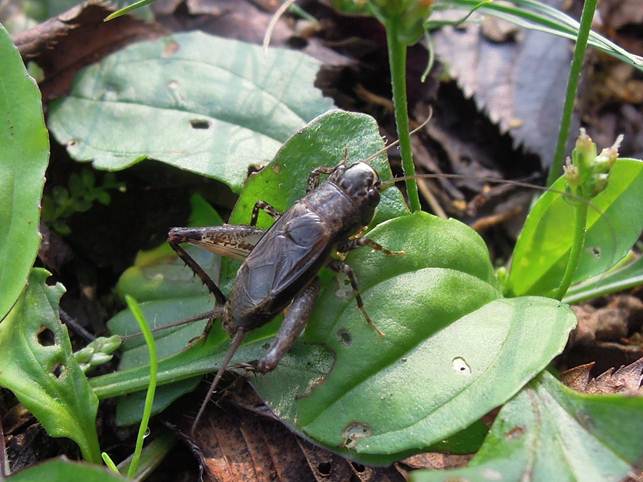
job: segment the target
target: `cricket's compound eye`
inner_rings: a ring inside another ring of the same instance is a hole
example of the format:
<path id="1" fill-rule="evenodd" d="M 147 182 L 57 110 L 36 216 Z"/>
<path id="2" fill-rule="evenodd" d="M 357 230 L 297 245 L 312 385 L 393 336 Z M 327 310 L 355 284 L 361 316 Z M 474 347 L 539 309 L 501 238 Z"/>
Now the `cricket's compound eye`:
<path id="1" fill-rule="evenodd" d="M 378 175 L 374 169 L 366 163 L 359 162 L 349 167 L 341 172 L 335 171 L 331 177 L 331 181 L 335 182 L 343 191 L 353 198 L 371 197 L 373 190 L 379 194 L 379 189 L 380 180 Z"/>

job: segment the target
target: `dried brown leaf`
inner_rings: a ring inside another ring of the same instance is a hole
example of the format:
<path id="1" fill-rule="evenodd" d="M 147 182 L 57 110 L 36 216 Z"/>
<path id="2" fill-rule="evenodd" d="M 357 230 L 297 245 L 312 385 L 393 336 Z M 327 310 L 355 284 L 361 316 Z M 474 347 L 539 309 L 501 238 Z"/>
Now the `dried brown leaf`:
<path id="1" fill-rule="evenodd" d="M 122 17 L 114 21 L 104 22 L 104 18 L 115 10 L 104 2 L 94 0 L 90 0 L 42 23 L 29 30 L 16 34 L 13 39 L 25 61 L 34 61 L 44 70 L 45 79 L 39 84 L 45 99 L 50 99 L 63 95 L 68 89 L 75 74 L 80 68 L 96 61 L 108 54 L 134 41 L 155 38 L 167 33 L 160 25 L 152 23 L 147 23 L 130 16 Z"/>
<path id="2" fill-rule="evenodd" d="M 270 481 L 289 482 L 309 481 L 340 482 L 352 481 L 367 482 L 401 482 L 404 478 L 393 468 L 372 468 L 351 462 L 331 452 L 316 446 L 296 436 L 283 425 L 274 419 L 226 404 L 224 408 L 212 408 L 206 415 L 197 429 L 193 443 L 198 449 L 209 480 L 220 482 L 266 482 Z"/>
<path id="3" fill-rule="evenodd" d="M 641 384 L 643 380 L 643 357 L 626 366 L 622 366 L 615 371 L 613 367 L 609 369 L 595 378 L 591 378 L 590 373 L 594 363 L 590 363 L 576 367 L 566 371 L 561 374 L 561 380 L 567 385 L 576 390 L 588 393 L 599 394 L 609 394 L 618 393 L 630 395 L 643 395 L 643 388 Z"/>

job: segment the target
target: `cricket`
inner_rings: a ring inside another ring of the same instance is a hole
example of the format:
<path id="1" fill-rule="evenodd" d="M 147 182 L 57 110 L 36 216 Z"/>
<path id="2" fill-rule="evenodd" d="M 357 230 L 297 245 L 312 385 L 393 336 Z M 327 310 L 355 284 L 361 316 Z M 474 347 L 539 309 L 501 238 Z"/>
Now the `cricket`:
<path id="1" fill-rule="evenodd" d="M 256 201 L 249 226 L 226 225 L 218 227 L 194 228 L 174 228 L 169 231 L 168 241 L 178 255 L 206 285 L 215 297 L 217 302 L 211 320 L 220 319 L 225 329 L 232 337 L 230 346 L 193 423 L 192 430 L 196 427 L 208 402 L 227 366 L 247 332 L 264 324 L 289 307 L 281 328 L 264 357 L 253 364 L 255 370 L 264 373 L 274 369 L 304 329 L 319 291 L 318 272 L 324 267 L 346 274 L 352 287 L 357 305 L 367 322 L 380 336 L 384 335 L 369 316 L 364 306 L 354 272 L 348 264 L 331 256 L 334 252 L 345 253 L 362 246 L 368 246 L 389 256 L 401 255 L 405 253 L 391 251 L 358 233 L 371 222 L 380 199 L 381 182 L 378 173 L 365 161 L 348 165 L 344 160 L 338 167 L 319 167 L 309 175 L 306 195 L 282 214 L 263 201 Z M 190 243 L 224 256 L 235 256 L 245 258 L 237 274 L 230 294 L 227 298 L 210 277 L 179 244 Z M 277 220 L 266 232 L 255 227 L 260 208 Z M 320 182 L 323 174 L 329 175 L 326 181 Z"/>

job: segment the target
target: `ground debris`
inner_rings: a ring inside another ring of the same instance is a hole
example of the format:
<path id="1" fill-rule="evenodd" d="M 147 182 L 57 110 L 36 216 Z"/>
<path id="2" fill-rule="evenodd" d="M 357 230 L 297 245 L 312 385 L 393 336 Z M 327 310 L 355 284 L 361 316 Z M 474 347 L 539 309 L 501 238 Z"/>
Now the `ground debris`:
<path id="1" fill-rule="evenodd" d="M 603 394 L 618 393 L 628 395 L 643 395 L 643 388 L 641 384 L 643 380 L 643 357 L 626 366 L 622 366 L 615 371 L 611 368 L 594 378 L 591 377 L 591 371 L 595 364 L 594 362 L 582 365 L 569 369 L 561 374 L 561 380 L 570 387 L 576 390 L 588 393 L 597 394 Z"/>

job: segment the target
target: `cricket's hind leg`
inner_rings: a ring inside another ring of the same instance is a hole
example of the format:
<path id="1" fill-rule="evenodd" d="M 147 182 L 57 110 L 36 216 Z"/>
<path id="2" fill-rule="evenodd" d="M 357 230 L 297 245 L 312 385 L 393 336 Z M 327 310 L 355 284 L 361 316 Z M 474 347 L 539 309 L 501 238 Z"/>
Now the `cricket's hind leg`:
<path id="1" fill-rule="evenodd" d="M 384 336 L 384 333 L 377 327 L 368 314 L 365 308 L 359 289 L 356 277 L 351 267 L 347 264 L 338 260 L 332 260 L 328 265 L 329 268 L 337 272 L 340 272 L 346 274 L 350 282 L 358 308 L 371 328 L 380 336 Z"/>
<path id="2" fill-rule="evenodd" d="M 320 288 L 319 281 L 316 279 L 296 296 L 290 306 L 282 324 L 277 334 L 267 352 L 255 365 L 255 369 L 261 373 L 265 373 L 274 369 L 282 358 L 291 348 L 305 327 L 312 311 L 316 297 L 318 296 Z"/>
<path id="3" fill-rule="evenodd" d="M 186 264 L 202 281 L 215 297 L 218 304 L 222 305 L 226 302 L 226 298 L 216 284 L 202 267 L 179 244 L 188 243 L 199 246 L 218 255 L 232 257 L 239 259 L 247 257 L 264 233 L 261 229 L 255 227 L 239 225 L 223 225 L 214 227 L 192 228 L 185 228 L 179 227 L 171 229 L 168 234 L 168 242 L 177 254 Z"/>
<path id="4" fill-rule="evenodd" d="M 255 227 L 258 219 L 259 210 L 263 210 L 274 219 L 278 219 L 281 215 L 281 214 L 278 210 L 268 203 L 264 201 L 257 201 L 254 206 L 251 215 L 250 226 Z"/>

